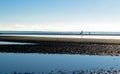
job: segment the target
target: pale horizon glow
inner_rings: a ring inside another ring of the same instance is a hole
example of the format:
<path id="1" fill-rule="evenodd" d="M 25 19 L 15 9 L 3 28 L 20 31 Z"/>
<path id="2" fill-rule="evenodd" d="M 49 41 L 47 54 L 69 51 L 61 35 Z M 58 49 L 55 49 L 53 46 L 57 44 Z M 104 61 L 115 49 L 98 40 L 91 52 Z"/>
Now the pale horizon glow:
<path id="1" fill-rule="evenodd" d="M 38 25 L 40 24 L 31 25 L 17 24 L 13 26 L 6 26 L 4 29 L 4 26 L 0 26 L 0 30 L 3 31 L 59 31 L 63 32 L 66 31 L 64 32 L 69 31 L 73 32 L 86 31 L 102 31 L 105 32 L 103 31 L 108 32 L 120 32 L 120 25 L 109 25 L 111 26 L 107 25 L 95 25 L 91 24 L 87 25 L 73 25 L 75 26 L 71 25 Z"/>

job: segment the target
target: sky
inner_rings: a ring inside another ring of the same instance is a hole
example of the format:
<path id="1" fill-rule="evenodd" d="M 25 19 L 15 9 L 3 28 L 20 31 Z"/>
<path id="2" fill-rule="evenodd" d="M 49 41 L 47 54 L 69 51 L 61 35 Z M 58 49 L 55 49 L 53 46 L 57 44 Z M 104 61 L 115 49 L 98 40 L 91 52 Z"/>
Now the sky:
<path id="1" fill-rule="evenodd" d="M 82 31 L 80 30 L 87 31 L 120 31 L 120 0 L 0 0 L 0 30 L 26 31 Z"/>

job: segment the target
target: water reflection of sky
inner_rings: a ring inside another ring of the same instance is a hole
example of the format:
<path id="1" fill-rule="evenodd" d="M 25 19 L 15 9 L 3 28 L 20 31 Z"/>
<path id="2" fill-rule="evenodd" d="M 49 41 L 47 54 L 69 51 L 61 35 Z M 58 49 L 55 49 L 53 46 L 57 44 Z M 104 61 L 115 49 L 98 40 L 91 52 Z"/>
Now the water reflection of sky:
<path id="1" fill-rule="evenodd" d="M 7 45 L 5 44 L 10 45 L 12 45 L 10 44 L 15 45 L 15 44 L 22 45 L 33 45 L 35 43 L 28 43 L 16 42 L 12 42 L 4 41 L 0 41 L 0 45 Z"/>
<path id="2" fill-rule="evenodd" d="M 116 36 L 112 35 L 114 36 L 110 35 L 112 36 L 107 35 L 109 36 L 102 35 L 104 36 L 100 35 L 3 35 L 4 36 L 20 36 L 25 37 L 23 36 L 32 37 L 49 37 L 62 38 L 88 38 L 101 39 L 120 39 L 120 36 Z M 1 35 L 1 36 L 2 36 L 2 35 Z"/>
<path id="3" fill-rule="evenodd" d="M 51 54 L 23 54 L 7 53 L 0 53 L 0 73 L 9 72 L 15 72 L 13 71 L 22 72 L 45 72 L 53 70 L 55 71 L 55 70 L 59 71 L 57 70 L 65 70 L 69 71 L 76 70 L 81 70 L 94 69 L 98 70 L 96 69 L 109 69 L 113 67 L 119 69 L 120 69 L 120 57 L 114 56 L 97 56 L 81 55 L 67 55 L 53 54 L 55 55 Z"/>

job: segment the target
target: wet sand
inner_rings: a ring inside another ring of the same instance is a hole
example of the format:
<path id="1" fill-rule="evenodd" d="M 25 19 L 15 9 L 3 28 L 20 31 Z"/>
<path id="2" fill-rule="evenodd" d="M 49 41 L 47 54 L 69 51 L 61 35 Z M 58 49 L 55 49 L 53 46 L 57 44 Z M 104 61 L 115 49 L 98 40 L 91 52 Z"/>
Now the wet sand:
<path id="1" fill-rule="evenodd" d="M 120 45 L 118 44 L 112 44 L 96 43 L 87 43 L 71 42 L 57 42 L 53 41 L 55 42 L 51 41 L 53 42 L 49 41 L 42 41 L 37 44 L 35 45 L 0 45 L 0 52 L 21 53 L 42 53 L 57 54 L 77 54 L 92 55 L 109 55 L 116 56 L 120 56 Z"/>
<path id="2" fill-rule="evenodd" d="M 80 39 L 68 38 L 70 39 L 62 38 L 43 38 L 37 37 L 39 38 L 34 37 L 30 38 L 32 37 L 5 37 L 4 38 L 0 37 L 0 40 L 5 41 L 11 41 L 28 42 L 33 42 L 38 44 L 32 45 L 0 45 L 0 52 L 4 52 L 21 53 L 41 53 L 58 54 L 74 54 L 91 55 L 105 55 L 120 56 L 120 40 L 116 40 L 112 39 L 111 40 L 107 39 L 86 39 L 78 38 Z"/>
<path id="3" fill-rule="evenodd" d="M 120 39 L 102 39 L 88 38 L 63 38 L 49 37 L 34 37 L 30 36 L 32 37 L 28 36 L 0 36 L 0 41 L 8 41 L 21 42 L 30 42 L 37 43 L 41 41 L 52 41 L 65 42 L 76 42 L 89 43 L 113 43 L 111 44 L 115 43 L 116 45 L 116 43 L 119 44 L 120 44 Z"/>

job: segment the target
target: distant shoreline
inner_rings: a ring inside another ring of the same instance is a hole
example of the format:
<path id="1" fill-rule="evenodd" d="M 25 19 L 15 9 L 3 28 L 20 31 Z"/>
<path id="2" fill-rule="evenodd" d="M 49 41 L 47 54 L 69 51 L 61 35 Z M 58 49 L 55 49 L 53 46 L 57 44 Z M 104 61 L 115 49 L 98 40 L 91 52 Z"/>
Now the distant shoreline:
<path id="1" fill-rule="evenodd" d="M 105 36 L 120 36 L 120 32 L 112 32 L 108 31 L 110 32 L 100 31 L 86 31 L 80 30 L 82 31 L 74 31 L 76 32 L 72 31 L 71 32 L 69 31 L 62 31 L 64 32 L 58 31 L 0 31 L 0 35 L 88 35 L 93 36 L 91 35 L 102 36 L 100 35 Z"/>

